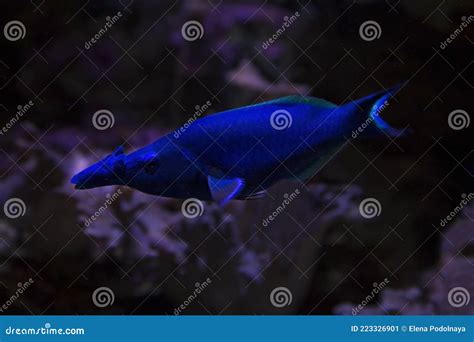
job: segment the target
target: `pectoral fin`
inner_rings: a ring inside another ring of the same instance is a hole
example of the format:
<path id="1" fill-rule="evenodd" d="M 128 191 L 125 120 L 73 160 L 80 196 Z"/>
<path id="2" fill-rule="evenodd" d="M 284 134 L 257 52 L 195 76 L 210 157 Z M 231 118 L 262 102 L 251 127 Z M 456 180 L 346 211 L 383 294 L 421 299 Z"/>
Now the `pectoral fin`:
<path id="1" fill-rule="evenodd" d="M 214 200 L 221 205 L 225 204 L 229 201 L 238 196 L 240 192 L 244 189 L 245 185 L 245 181 L 240 178 L 216 178 L 208 175 L 208 183 L 211 194 Z"/>

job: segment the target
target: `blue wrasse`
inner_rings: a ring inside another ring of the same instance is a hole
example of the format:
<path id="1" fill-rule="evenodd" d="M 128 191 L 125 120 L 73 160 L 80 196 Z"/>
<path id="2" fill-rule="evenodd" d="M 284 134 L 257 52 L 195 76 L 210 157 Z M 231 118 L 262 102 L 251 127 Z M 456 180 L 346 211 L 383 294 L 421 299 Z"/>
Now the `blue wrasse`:
<path id="1" fill-rule="evenodd" d="M 397 136 L 403 132 L 390 126 L 380 115 L 395 89 L 384 91 L 338 106 L 327 101 L 313 97 L 291 96 L 210 115 L 192 122 L 186 129 L 182 128 L 178 134 L 172 132 L 149 145 L 129 154 L 125 154 L 122 147 L 117 148 L 113 153 L 74 176 L 71 181 L 79 190 L 112 185 L 125 185 L 153 195 L 176 198 L 197 198 L 203 200 L 213 200 L 223 204 L 232 199 L 249 199 L 261 197 L 270 186 L 283 179 L 294 179 L 303 182 L 311 178 L 338 147 L 351 137 L 375 138 L 383 134 Z"/>

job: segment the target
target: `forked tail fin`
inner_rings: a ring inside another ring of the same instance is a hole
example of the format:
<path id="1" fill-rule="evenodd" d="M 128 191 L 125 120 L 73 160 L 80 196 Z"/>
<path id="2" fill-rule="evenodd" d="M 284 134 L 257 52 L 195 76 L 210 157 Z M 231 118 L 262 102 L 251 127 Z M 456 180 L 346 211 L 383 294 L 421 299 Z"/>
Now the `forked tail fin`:
<path id="1" fill-rule="evenodd" d="M 401 86 L 401 84 L 394 87 L 370 95 L 356 101 L 356 106 L 359 108 L 358 111 L 362 110 L 362 124 L 366 124 L 366 129 L 361 133 L 365 136 L 370 136 L 379 135 L 385 133 L 392 137 L 397 137 L 406 134 L 408 130 L 402 129 L 398 129 L 389 124 L 387 121 L 383 119 L 382 115 L 386 108 L 390 106 L 390 99 L 395 96 Z"/>

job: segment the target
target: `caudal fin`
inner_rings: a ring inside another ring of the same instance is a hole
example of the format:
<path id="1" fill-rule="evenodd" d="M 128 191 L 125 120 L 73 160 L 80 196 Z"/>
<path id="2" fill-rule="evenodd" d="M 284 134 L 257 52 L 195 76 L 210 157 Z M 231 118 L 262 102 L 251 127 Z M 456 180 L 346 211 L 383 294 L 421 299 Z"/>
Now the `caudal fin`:
<path id="1" fill-rule="evenodd" d="M 382 116 L 384 112 L 390 105 L 390 101 L 395 95 L 401 87 L 401 84 L 387 90 L 381 91 L 358 100 L 357 101 L 357 107 L 362 110 L 363 120 L 365 119 L 364 123 L 367 125 L 367 129 L 364 135 L 379 135 L 383 133 L 387 134 L 392 137 L 397 137 L 407 133 L 407 129 L 398 129 L 389 124 Z"/>

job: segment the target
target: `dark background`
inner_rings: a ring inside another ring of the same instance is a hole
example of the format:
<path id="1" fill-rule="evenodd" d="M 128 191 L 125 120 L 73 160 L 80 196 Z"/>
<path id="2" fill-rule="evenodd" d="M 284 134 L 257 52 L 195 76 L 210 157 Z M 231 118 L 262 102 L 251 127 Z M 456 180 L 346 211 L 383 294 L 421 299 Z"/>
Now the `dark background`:
<path id="1" fill-rule="evenodd" d="M 14 219 L 0 215 L 0 306 L 17 290 L 17 284 L 34 278 L 34 283 L 3 313 L 12 314 L 172 314 L 194 290 L 196 284 L 212 278 L 212 283 L 182 314 L 348 314 L 371 293 L 374 284 L 389 279 L 389 284 L 359 314 L 474 314 L 474 300 L 459 308 L 449 305 L 448 292 L 457 286 L 474 291 L 474 208 L 472 204 L 444 227 L 439 222 L 460 203 L 462 194 L 473 193 L 472 129 L 454 130 L 448 126 L 448 114 L 459 108 L 472 113 L 474 23 L 443 49 L 439 47 L 474 9 L 471 1 L 233 1 L 34 1 L 17 1 L 1 5 L 0 24 L 19 19 L 26 27 L 25 39 L 10 41 L 0 35 L 0 125 L 5 125 L 15 114 L 17 106 L 33 101 L 34 106 L 0 138 L 0 204 L 11 198 L 22 198 L 27 208 L 24 216 Z M 207 114 L 300 92 L 339 103 L 350 101 L 402 82 L 406 83 L 383 116 L 401 127 L 409 126 L 414 132 L 408 137 L 367 142 L 356 138 L 331 158 L 321 172 L 307 185 L 286 182 L 273 187 L 268 198 L 250 202 L 234 202 L 223 209 L 206 202 L 202 216 L 189 220 L 181 214 L 182 201 L 152 197 L 122 187 L 123 195 L 94 223 L 86 228 L 83 221 L 101 206 L 114 187 L 76 192 L 68 181 L 73 174 L 124 143 L 127 153 L 182 125 L 192 116 L 196 106 L 212 102 Z M 371 220 L 361 217 L 358 204 L 365 198 L 374 197 L 382 204 L 381 215 Z M 266 228 L 261 222 L 297 187 L 302 194 Z M 113 305 L 100 309 L 93 304 L 92 293 L 100 286 L 110 287 L 116 296 Z M 100 108 L 113 112 L 115 125 L 104 131 L 93 128 L 92 115 Z M 292 292 L 292 303 L 280 309 L 271 305 L 270 292 L 281 285 Z M 181 36 L 181 27 L 189 20 L 198 20 L 204 28 L 202 39 L 187 41 Z M 364 41 L 358 29 L 367 20 L 374 20 L 382 27 L 379 39 Z M 83 46 L 103 27 L 106 18 L 120 12 L 124 15 L 88 50 Z M 267 50 L 261 47 L 296 10 L 301 15 Z"/>

